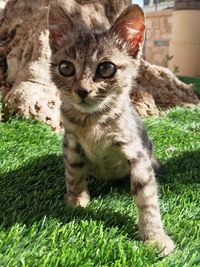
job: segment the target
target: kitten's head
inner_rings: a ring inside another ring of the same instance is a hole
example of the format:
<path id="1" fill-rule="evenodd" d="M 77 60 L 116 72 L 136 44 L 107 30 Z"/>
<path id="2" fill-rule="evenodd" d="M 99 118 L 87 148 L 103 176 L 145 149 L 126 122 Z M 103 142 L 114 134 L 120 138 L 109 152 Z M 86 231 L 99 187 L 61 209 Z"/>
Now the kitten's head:
<path id="1" fill-rule="evenodd" d="M 62 102 L 71 105 L 82 112 L 92 112 L 104 109 L 122 96 L 127 96 L 131 89 L 132 83 L 137 76 L 138 62 L 140 57 L 144 35 L 144 15 L 142 9 L 137 5 L 132 5 L 125 9 L 123 13 L 119 16 L 115 22 L 105 33 L 98 30 L 88 30 L 82 25 L 74 25 L 73 21 L 66 13 L 63 8 L 53 3 L 49 9 L 49 19 L 50 45 L 52 52 L 51 73 L 54 81 L 61 93 Z"/>

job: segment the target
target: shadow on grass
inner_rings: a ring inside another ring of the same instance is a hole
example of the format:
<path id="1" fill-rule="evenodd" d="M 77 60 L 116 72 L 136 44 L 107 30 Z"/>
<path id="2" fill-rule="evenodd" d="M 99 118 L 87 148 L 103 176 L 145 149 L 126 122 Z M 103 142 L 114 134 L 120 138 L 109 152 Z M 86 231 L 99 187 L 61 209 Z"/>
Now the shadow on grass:
<path id="1" fill-rule="evenodd" d="M 97 213 L 90 206 L 86 209 L 78 208 L 75 209 L 68 206 L 64 203 L 63 198 L 65 192 L 64 175 L 64 169 L 61 156 L 54 155 L 50 155 L 45 157 L 35 159 L 17 170 L 0 176 L 0 218 L 2 227 L 9 228 L 16 223 L 22 223 L 27 225 L 31 225 L 36 222 L 41 220 L 46 216 L 49 218 L 58 218 L 60 222 L 67 223 L 74 219 L 80 220 L 85 218 L 100 221 L 104 221 L 106 227 L 111 227 L 116 226 L 124 231 L 131 238 L 136 238 L 137 231 L 134 219 L 126 215 L 124 216 L 110 207 L 100 207 Z M 163 183 L 179 183 L 184 184 L 199 183 L 200 177 L 199 167 L 200 165 L 200 151 L 194 151 L 185 153 L 166 162 L 164 172 L 162 175 Z M 119 193 L 129 192 L 130 185 L 128 181 L 120 183 L 109 184 L 102 183 L 96 180 L 92 180 L 89 185 L 92 198 L 98 197 L 99 195 L 104 196 L 110 193 L 111 187 L 116 188 Z M 183 178 L 176 181 L 177 174 Z"/>
<path id="2" fill-rule="evenodd" d="M 125 217 L 111 208 L 107 207 L 101 207 L 96 213 L 90 206 L 85 209 L 79 208 L 75 208 L 67 206 L 63 199 L 65 191 L 64 173 L 64 169 L 62 156 L 50 155 L 49 156 L 38 158 L 31 161 L 23 167 L 8 173 L 0 175 L 0 217 L 1 225 L 6 228 L 9 228 L 16 223 L 20 223 L 30 225 L 41 220 L 46 216 L 49 218 L 58 218 L 60 222 L 67 223 L 74 219 L 78 221 L 85 218 L 100 221 L 104 221 L 106 227 L 111 227 L 116 226 L 120 228 L 129 222 L 129 227 L 124 227 L 124 232 L 127 230 L 129 238 L 135 237 L 136 233 L 136 229 L 135 220 Z M 100 195 L 107 195 L 110 191 L 111 185 L 92 179 L 89 183 L 89 188 L 91 192 L 91 198 L 94 198 Z M 128 183 L 122 183 L 124 188 L 126 187 L 128 192 Z M 119 184 L 114 183 L 111 187 L 119 187 Z"/>
<path id="3" fill-rule="evenodd" d="M 192 151 L 189 151 L 185 152 L 179 156 L 175 156 L 171 158 L 163 165 L 164 167 L 162 172 L 158 180 L 161 184 L 164 183 L 175 183 L 186 184 L 184 185 L 189 184 L 200 183 L 200 150 L 196 150 Z"/>

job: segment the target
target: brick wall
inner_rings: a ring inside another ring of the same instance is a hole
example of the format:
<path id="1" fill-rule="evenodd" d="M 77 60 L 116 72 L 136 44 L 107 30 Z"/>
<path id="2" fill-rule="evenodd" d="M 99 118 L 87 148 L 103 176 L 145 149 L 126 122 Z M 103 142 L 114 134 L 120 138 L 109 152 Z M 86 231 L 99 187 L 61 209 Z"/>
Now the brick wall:
<path id="1" fill-rule="evenodd" d="M 153 64 L 162 65 L 166 64 L 165 63 L 166 55 L 169 55 L 169 44 L 171 39 L 172 27 L 172 16 L 173 10 L 162 10 L 164 11 L 146 13 L 146 38 L 144 50 L 144 56 L 146 60 Z"/>

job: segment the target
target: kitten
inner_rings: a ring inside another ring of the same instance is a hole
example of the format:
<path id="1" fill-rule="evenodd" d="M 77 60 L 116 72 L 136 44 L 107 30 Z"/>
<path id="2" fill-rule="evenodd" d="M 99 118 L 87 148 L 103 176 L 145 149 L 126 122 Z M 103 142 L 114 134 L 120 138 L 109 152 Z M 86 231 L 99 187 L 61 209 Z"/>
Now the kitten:
<path id="1" fill-rule="evenodd" d="M 136 76 L 140 62 L 141 51 L 145 29 L 144 13 L 138 5 L 131 5 L 125 9 L 112 26 L 106 31 L 89 30 L 83 25 L 75 25 L 66 13 L 63 8 L 51 3 L 49 10 L 49 21 L 50 45 L 52 52 L 51 72 L 53 80 L 60 91 L 62 103 L 61 110 L 64 121 L 65 132 L 64 139 L 64 157 L 67 192 L 66 197 L 68 202 L 75 206 L 79 205 L 85 207 L 90 201 L 86 178 L 91 175 L 98 178 L 108 180 L 130 176 L 132 193 L 139 211 L 139 221 L 138 226 L 141 237 L 145 241 L 157 243 L 161 255 L 167 255 L 174 250 L 173 241 L 165 234 L 161 220 L 157 192 L 157 186 L 153 167 L 154 159 L 152 153 L 152 144 L 140 119 L 131 104 L 129 95 Z"/>

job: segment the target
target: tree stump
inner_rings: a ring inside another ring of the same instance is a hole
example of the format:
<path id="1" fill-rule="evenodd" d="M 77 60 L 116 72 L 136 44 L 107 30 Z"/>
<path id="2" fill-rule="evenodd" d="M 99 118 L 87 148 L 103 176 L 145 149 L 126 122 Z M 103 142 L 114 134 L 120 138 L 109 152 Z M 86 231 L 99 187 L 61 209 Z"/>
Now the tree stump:
<path id="1" fill-rule="evenodd" d="M 59 109 L 60 105 L 59 93 L 50 78 L 49 71 L 50 51 L 48 39 L 47 18 L 48 0 L 37 0 L 33 1 L 21 0 L 8 0 L 4 9 L 0 13 L 0 92 L 3 97 L 4 108 L 3 113 L 10 114 L 16 113 L 20 116 L 34 118 L 48 124 L 56 131 L 60 131 L 62 126 Z M 193 105 L 199 103 L 199 100 L 193 91 L 191 85 L 187 85 L 178 80 L 175 75 L 167 69 L 159 66 L 152 65 L 142 59 L 136 86 L 133 89 L 132 96 L 133 104 L 140 115 L 145 116 L 158 114 L 159 109 L 171 107 L 178 105 Z M 109 28 L 110 24 L 113 23 L 117 16 L 130 1 L 124 0 L 95 0 L 91 1 L 85 0 L 57 0 L 64 6 L 71 17 L 86 24 L 89 28 L 98 27 Z"/>

